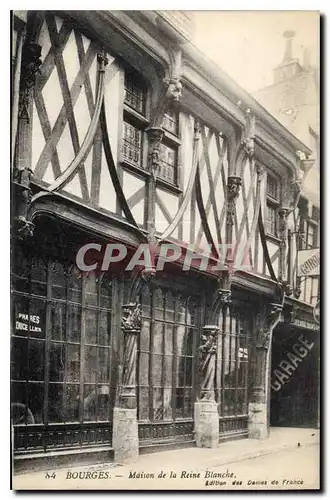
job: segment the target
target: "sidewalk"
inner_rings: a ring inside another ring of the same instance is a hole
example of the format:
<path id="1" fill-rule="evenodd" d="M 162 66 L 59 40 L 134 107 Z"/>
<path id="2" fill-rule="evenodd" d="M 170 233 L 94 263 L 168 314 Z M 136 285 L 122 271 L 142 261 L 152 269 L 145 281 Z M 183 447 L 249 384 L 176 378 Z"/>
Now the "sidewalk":
<path id="1" fill-rule="evenodd" d="M 115 485 L 113 479 L 118 478 L 127 479 L 131 472 L 153 474 L 156 478 L 160 471 L 179 470 L 193 471 L 195 472 L 209 470 L 250 459 L 275 453 L 319 444 L 319 430 L 315 429 L 281 428 L 272 428 L 268 439 L 263 440 L 251 439 L 245 439 L 220 443 L 216 449 L 199 448 L 195 447 L 140 455 L 135 463 L 126 464 L 110 463 L 59 468 L 55 471 L 57 475 L 56 483 L 50 479 L 45 483 L 46 472 L 32 472 L 16 475 L 13 479 L 13 488 L 19 489 L 44 488 L 42 489 L 78 488 L 71 483 L 75 481 L 66 481 L 68 472 L 73 473 L 86 473 L 90 470 L 102 475 L 102 471 L 108 471 L 107 475 L 112 476 L 111 486 L 115 489 L 120 489 L 121 479 L 116 479 L 117 484 Z M 89 489 L 100 489 L 107 488 L 104 480 L 91 481 L 87 479 L 83 484 Z M 84 487 L 79 485 L 80 490 Z"/>

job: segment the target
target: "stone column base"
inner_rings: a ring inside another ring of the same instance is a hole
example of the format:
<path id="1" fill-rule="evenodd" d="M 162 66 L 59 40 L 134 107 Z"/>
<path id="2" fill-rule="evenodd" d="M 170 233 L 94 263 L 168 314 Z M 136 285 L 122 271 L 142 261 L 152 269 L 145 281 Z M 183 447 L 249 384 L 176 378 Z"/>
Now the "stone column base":
<path id="1" fill-rule="evenodd" d="M 219 418 L 216 401 L 205 401 L 202 400 L 195 402 L 194 407 L 195 434 L 197 447 L 214 448 L 218 446 L 219 440 Z"/>
<path id="2" fill-rule="evenodd" d="M 115 407 L 113 414 L 113 437 L 112 441 L 114 450 L 114 458 L 115 462 L 123 463 L 126 462 L 133 462 L 138 458 L 139 452 L 138 426 L 137 417 L 137 409 L 130 409 Z"/>
<path id="3" fill-rule="evenodd" d="M 248 438 L 260 439 L 269 438 L 269 429 L 267 413 L 267 403 L 254 403 L 249 403 L 248 420 Z"/>

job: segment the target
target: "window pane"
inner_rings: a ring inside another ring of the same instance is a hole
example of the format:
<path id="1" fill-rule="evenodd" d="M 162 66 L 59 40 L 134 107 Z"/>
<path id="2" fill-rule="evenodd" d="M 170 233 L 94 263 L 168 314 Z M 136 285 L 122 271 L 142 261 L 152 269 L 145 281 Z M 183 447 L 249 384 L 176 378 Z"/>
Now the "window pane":
<path id="1" fill-rule="evenodd" d="M 73 422 L 79 420 L 79 385 L 75 384 L 67 384 L 65 390 L 65 406 L 66 410 L 65 419 L 66 422 Z"/>
<path id="2" fill-rule="evenodd" d="M 98 284 L 96 278 L 94 274 L 89 274 L 87 278 L 86 277 L 85 288 L 85 301 L 86 305 L 90 305 L 97 306 L 98 302 L 97 295 L 97 286 Z"/>
<path id="3" fill-rule="evenodd" d="M 84 377 L 84 381 L 86 382 L 93 383 L 97 383 L 98 372 L 97 359 L 97 348 L 95 347 L 90 347 L 86 346 L 85 351 Z"/>
<path id="4" fill-rule="evenodd" d="M 52 297 L 54 298 L 66 300 L 66 286 L 67 285 L 65 272 L 65 268 L 63 264 L 59 262 L 55 262 L 52 267 Z"/>
<path id="5" fill-rule="evenodd" d="M 175 176 L 176 162 L 177 152 L 171 148 L 161 143 L 160 152 L 160 159 L 158 168 L 157 173 L 158 177 L 163 179 L 171 183 L 175 183 Z"/>
<path id="6" fill-rule="evenodd" d="M 111 313 L 107 311 L 101 310 L 99 313 L 99 345 L 111 346 L 110 345 L 111 322 Z"/>
<path id="7" fill-rule="evenodd" d="M 102 386 L 98 386 L 98 398 L 97 415 L 97 419 L 100 421 L 109 421 L 110 419 L 110 414 L 111 400 L 109 392 L 109 386 L 103 385 Z"/>
<path id="8" fill-rule="evenodd" d="M 50 324 L 51 331 L 51 338 L 55 340 L 63 341 L 65 340 L 66 324 L 66 304 L 58 302 L 51 302 L 51 326 Z"/>
<path id="9" fill-rule="evenodd" d="M 44 392 L 44 384 L 36 383 L 28 383 L 28 405 L 33 415 L 34 421 L 36 424 L 43 423 L 43 414 Z"/>
<path id="10" fill-rule="evenodd" d="M 50 346 L 49 375 L 49 380 L 54 382 L 59 381 L 64 381 L 65 373 L 66 353 L 66 349 L 65 344 L 51 342 Z"/>
<path id="11" fill-rule="evenodd" d="M 28 365 L 27 367 L 28 358 L 26 354 L 27 350 L 28 340 L 24 338 L 18 338 L 12 337 L 11 364 L 11 376 L 12 380 L 26 380 L 28 377 Z"/>
<path id="12" fill-rule="evenodd" d="M 157 322 L 154 323 L 153 338 L 153 352 L 156 353 L 161 354 L 163 351 L 163 327 L 164 327 L 163 323 Z"/>
<path id="13" fill-rule="evenodd" d="M 104 308 L 111 309 L 112 305 L 112 284 L 110 280 L 105 276 L 103 276 L 101 280 L 100 291 L 100 307 Z"/>
<path id="14" fill-rule="evenodd" d="M 152 358 L 152 385 L 155 386 L 162 386 L 162 371 L 163 373 L 162 364 L 162 359 L 163 359 L 161 355 L 156 355 L 155 353 Z"/>
<path id="15" fill-rule="evenodd" d="M 45 372 L 45 342 L 43 341 L 29 339 L 29 344 L 28 352 L 29 374 L 29 380 L 35 380 L 44 381 Z"/>
<path id="16" fill-rule="evenodd" d="M 275 236 L 277 236 L 277 212 L 275 207 L 274 207 L 269 204 L 267 204 L 266 219 L 266 231 L 271 234 Z"/>
<path id="17" fill-rule="evenodd" d="M 123 151 L 123 158 L 130 163 L 140 166 L 141 162 L 142 133 L 141 131 L 129 123 L 124 121 L 124 127 L 123 148 L 122 153 Z"/>
<path id="18" fill-rule="evenodd" d="M 68 304 L 68 341 L 72 342 L 76 342 L 80 343 L 81 329 L 81 307 L 77 305 L 74 305 Z"/>
<path id="19" fill-rule="evenodd" d="M 65 389 L 64 384 L 54 384 L 50 383 L 49 386 L 49 395 L 48 416 L 49 422 L 57 422 L 59 423 L 64 421 L 64 415 L 65 393 Z"/>
<path id="20" fill-rule="evenodd" d="M 142 320 L 142 321 L 140 337 L 139 342 L 140 340 L 140 350 L 149 351 L 149 340 L 150 328 L 150 324 L 149 320 L 143 319 Z"/>
<path id="21" fill-rule="evenodd" d="M 140 388 L 139 391 L 139 403 L 138 408 L 139 416 L 139 420 L 145 420 L 149 418 L 149 389 L 147 388 Z"/>
<path id="22" fill-rule="evenodd" d="M 40 258 L 36 258 L 32 260 L 31 273 L 31 287 L 30 289 L 32 294 L 46 296 L 47 290 L 47 284 L 46 286 L 47 278 L 47 262 Z"/>
<path id="23" fill-rule="evenodd" d="M 85 312 L 85 332 L 86 344 L 96 344 L 97 342 L 97 337 L 98 315 L 98 311 L 94 310 L 86 309 Z"/>
<path id="24" fill-rule="evenodd" d="M 274 177 L 269 174 L 267 174 L 267 195 L 273 197 L 274 199 L 278 199 L 278 182 Z"/>
<path id="25" fill-rule="evenodd" d="M 165 388 L 164 391 L 164 405 L 163 403 L 164 411 L 164 419 L 172 419 L 172 389 L 170 388 Z"/>
<path id="26" fill-rule="evenodd" d="M 80 346 L 78 345 L 69 345 L 71 344 L 67 345 L 67 381 L 70 382 L 78 382 L 80 379 Z"/>
<path id="27" fill-rule="evenodd" d="M 134 73 L 129 73 L 125 72 L 125 103 L 137 111 L 142 114 L 144 113 L 145 103 L 145 97 L 144 86 L 139 75 Z"/>
<path id="28" fill-rule="evenodd" d="M 100 346 L 99 351 L 99 375 L 98 382 L 102 382 L 109 383 L 110 377 L 110 361 L 109 363 L 110 349 L 108 348 L 101 348 Z"/>
<path id="29" fill-rule="evenodd" d="M 79 269 L 75 267 L 71 267 L 70 271 L 69 272 L 69 282 L 68 295 L 68 299 L 69 301 L 82 303 L 81 302 L 82 278 Z"/>
<path id="30" fill-rule="evenodd" d="M 162 391 L 162 389 L 156 388 L 155 388 L 153 390 L 153 411 L 154 409 L 153 416 L 154 420 L 161 420 L 163 415 Z"/>
<path id="31" fill-rule="evenodd" d="M 139 385 L 146 386 L 150 385 L 149 384 L 149 377 L 148 379 L 149 371 L 149 354 L 144 353 L 140 351 L 139 358 Z"/>
<path id="32" fill-rule="evenodd" d="M 27 401 L 27 383 L 13 382 L 11 386 L 11 401 L 12 399 L 11 408 L 11 417 L 14 425 L 25 424 L 34 424 L 34 417 L 31 411 L 28 406 Z"/>
<path id="33" fill-rule="evenodd" d="M 94 385 L 85 385 L 84 388 L 84 402 L 83 400 L 84 416 L 83 418 L 85 422 L 86 421 L 96 420 L 96 416 L 97 398 L 96 390 Z"/>

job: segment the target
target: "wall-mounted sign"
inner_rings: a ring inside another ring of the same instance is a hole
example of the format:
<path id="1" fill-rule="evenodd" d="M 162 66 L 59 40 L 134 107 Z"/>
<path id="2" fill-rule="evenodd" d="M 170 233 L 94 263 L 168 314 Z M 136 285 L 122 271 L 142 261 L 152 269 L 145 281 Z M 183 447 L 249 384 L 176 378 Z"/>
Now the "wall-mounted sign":
<path id="1" fill-rule="evenodd" d="M 299 277 L 318 276 L 320 273 L 320 248 L 316 249 L 302 250 L 298 252 L 298 263 L 297 276 Z"/>
<path id="2" fill-rule="evenodd" d="M 41 333 L 41 327 L 37 325 L 41 324 L 40 323 L 40 317 L 36 315 L 31 315 L 24 313 L 19 312 L 17 315 L 15 326 L 16 330 L 17 335 L 18 334 L 22 332 L 28 332 L 28 331 L 37 333 Z"/>

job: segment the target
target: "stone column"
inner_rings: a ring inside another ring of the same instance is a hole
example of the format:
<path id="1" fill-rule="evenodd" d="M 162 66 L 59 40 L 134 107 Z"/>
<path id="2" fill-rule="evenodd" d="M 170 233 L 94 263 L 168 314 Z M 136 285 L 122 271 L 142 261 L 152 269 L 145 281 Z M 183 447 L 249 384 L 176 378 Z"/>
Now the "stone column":
<path id="1" fill-rule="evenodd" d="M 275 327 L 279 321 L 283 305 L 278 303 L 273 303 L 264 306 L 264 309 L 257 315 L 256 324 L 253 341 L 253 363 L 250 373 L 253 383 L 252 390 L 250 396 L 248 411 L 248 432 L 249 438 L 263 439 L 269 437 L 269 409 L 270 387 L 271 351 L 272 334 Z"/>
<path id="2" fill-rule="evenodd" d="M 219 419 L 215 397 L 214 387 L 215 381 L 215 366 L 216 360 L 217 340 L 219 328 L 214 325 L 207 325 L 203 327 L 202 341 L 199 350 L 201 357 L 201 370 L 202 374 L 201 397 L 195 402 L 194 409 L 196 443 L 198 447 L 202 447 L 213 448 L 218 446 L 219 436 Z"/>
<path id="3" fill-rule="evenodd" d="M 134 461 L 138 456 L 139 448 L 137 412 L 136 391 L 137 382 L 136 377 L 137 349 L 137 338 L 141 329 L 141 307 L 138 302 L 128 304 L 123 307 L 123 315 L 121 327 L 124 337 L 124 357 L 122 379 L 119 389 L 119 396 L 117 405 L 114 409 L 113 420 L 113 445 L 116 462 L 129 462 Z"/>

